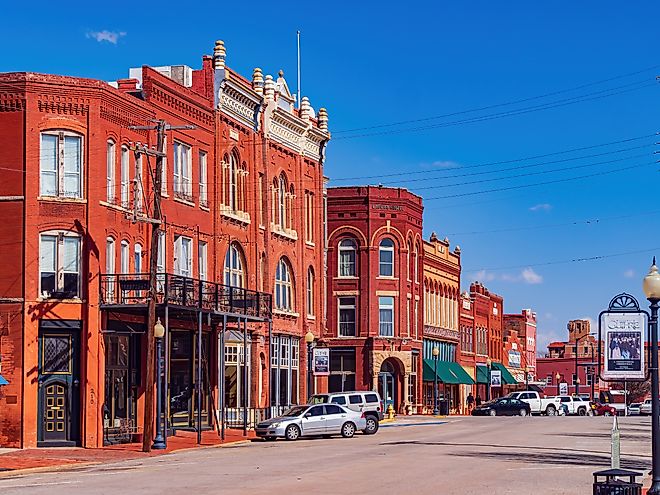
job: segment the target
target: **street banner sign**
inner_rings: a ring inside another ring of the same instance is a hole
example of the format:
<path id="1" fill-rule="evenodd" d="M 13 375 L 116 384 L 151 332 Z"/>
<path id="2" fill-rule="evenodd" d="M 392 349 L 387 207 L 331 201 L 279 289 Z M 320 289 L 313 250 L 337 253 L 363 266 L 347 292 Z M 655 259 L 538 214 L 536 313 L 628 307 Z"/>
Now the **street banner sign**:
<path id="1" fill-rule="evenodd" d="M 559 395 L 568 395 L 568 383 L 566 382 L 561 382 L 559 385 Z"/>
<path id="2" fill-rule="evenodd" d="M 325 376 L 329 375 L 329 348 L 313 348 L 313 374 L 317 376 Z"/>
<path id="3" fill-rule="evenodd" d="M 491 370 L 490 379 L 491 388 L 492 387 L 501 387 L 502 381 L 501 375 L 501 371 L 499 370 Z"/>
<path id="4" fill-rule="evenodd" d="M 646 379 L 645 358 L 645 337 L 648 326 L 648 314 L 639 308 L 638 302 L 634 297 L 624 293 L 617 296 L 611 301 L 608 310 L 601 312 L 599 319 L 599 358 L 598 362 L 600 378 L 605 381 L 642 380 Z"/>

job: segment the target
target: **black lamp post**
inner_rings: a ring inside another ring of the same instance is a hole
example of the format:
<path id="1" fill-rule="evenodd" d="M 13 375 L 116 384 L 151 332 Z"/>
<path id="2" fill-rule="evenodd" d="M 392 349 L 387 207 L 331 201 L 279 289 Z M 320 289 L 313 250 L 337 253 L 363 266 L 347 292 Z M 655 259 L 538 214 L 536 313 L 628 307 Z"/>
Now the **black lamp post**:
<path id="1" fill-rule="evenodd" d="M 156 367 L 156 428 L 155 437 L 151 448 L 155 450 L 162 450 L 166 448 L 166 443 L 162 429 L 162 406 L 163 402 L 162 397 L 162 375 L 163 371 L 162 366 L 162 354 L 163 340 L 165 329 L 161 322 L 159 317 L 154 326 L 154 333 L 156 344 L 156 358 L 157 362 Z"/>
<path id="2" fill-rule="evenodd" d="M 649 272 L 643 281 L 643 290 L 650 304 L 651 316 L 649 321 L 651 346 L 650 345 L 651 359 L 649 370 L 651 374 L 652 418 L 652 484 L 647 495 L 660 495 L 660 408 L 658 362 L 658 311 L 660 300 L 660 276 L 654 257 L 652 265 Z"/>
<path id="3" fill-rule="evenodd" d="M 438 376 L 437 372 L 438 364 L 439 349 L 437 346 L 433 348 L 432 352 L 435 364 L 434 383 L 434 406 L 433 415 L 439 415 L 438 398 Z"/>
<path id="4" fill-rule="evenodd" d="M 487 372 L 486 401 L 490 401 L 491 391 L 491 366 L 492 362 L 490 358 L 488 358 L 486 362 L 487 366 Z"/>
<path id="5" fill-rule="evenodd" d="M 312 351 L 314 339 L 314 334 L 310 331 L 308 331 L 305 336 L 305 341 L 307 345 L 308 368 L 307 371 L 307 395 L 308 403 L 313 393 L 313 373 L 312 366 L 313 368 L 312 359 Z"/>

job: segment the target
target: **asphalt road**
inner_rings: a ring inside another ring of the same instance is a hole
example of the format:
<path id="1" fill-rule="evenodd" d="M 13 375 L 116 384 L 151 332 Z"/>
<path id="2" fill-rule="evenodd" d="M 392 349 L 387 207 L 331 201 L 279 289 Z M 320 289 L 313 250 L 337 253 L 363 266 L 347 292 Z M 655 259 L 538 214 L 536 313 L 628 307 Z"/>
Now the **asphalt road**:
<path id="1" fill-rule="evenodd" d="M 448 419 L 400 419 L 395 423 L 383 425 L 375 436 L 357 436 L 352 439 L 307 439 L 294 442 L 260 442 L 230 447 L 203 449 L 58 473 L 41 473 L 0 479 L 1 495 L 156 494 L 308 494 L 432 494 L 437 495 L 498 494 L 591 494 L 592 471 L 609 468 L 611 418 L 597 417 L 481 417 Z M 620 467 L 647 471 L 650 467 L 650 418 L 620 418 L 622 463 Z"/>

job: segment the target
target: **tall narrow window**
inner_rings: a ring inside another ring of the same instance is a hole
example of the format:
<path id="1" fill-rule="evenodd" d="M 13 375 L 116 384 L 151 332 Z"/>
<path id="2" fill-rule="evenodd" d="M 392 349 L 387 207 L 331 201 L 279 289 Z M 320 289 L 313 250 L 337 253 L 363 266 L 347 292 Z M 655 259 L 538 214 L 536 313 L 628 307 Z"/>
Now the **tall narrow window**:
<path id="1" fill-rule="evenodd" d="M 411 254 L 412 249 L 412 245 L 410 241 L 408 241 L 407 246 L 407 257 L 406 261 L 407 271 L 407 280 L 411 282 L 411 266 L 412 252 Z"/>
<path id="2" fill-rule="evenodd" d="M 106 240 L 105 262 L 106 264 L 106 274 L 112 275 L 115 274 L 115 242 L 113 238 L 109 237 Z M 108 303 L 114 301 L 115 292 L 116 288 L 116 282 L 113 277 L 110 277 L 107 283 L 106 295 L 108 299 Z"/>
<path id="3" fill-rule="evenodd" d="M 275 283 L 275 308 L 286 311 L 294 311 L 293 290 L 293 283 L 291 269 L 289 263 L 285 258 L 281 258 L 277 265 Z"/>
<path id="4" fill-rule="evenodd" d="M 413 267 L 414 279 L 415 283 L 419 283 L 419 276 L 418 263 L 418 248 L 416 244 L 414 249 L 413 256 Z"/>
<path id="5" fill-rule="evenodd" d="M 266 221 L 265 219 L 266 203 L 267 205 L 265 192 L 266 190 L 265 174 L 259 172 L 258 189 L 258 195 L 257 199 L 259 210 L 259 225 L 264 226 Z"/>
<path id="6" fill-rule="evenodd" d="M 129 274 L 129 245 L 128 241 L 122 240 L 120 247 L 120 270 L 122 274 Z"/>
<path id="7" fill-rule="evenodd" d="M 390 296 L 379 296 L 379 336 L 394 336 L 394 298 Z"/>
<path id="8" fill-rule="evenodd" d="M 278 213 L 279 225 L 283 228 L 287 228 L 287 200 L 288 190 L 286 177 L 282 174 L 279 179 L 278 190 Z"/>
<path id="9" fill-rule="evenodd" d="M 126 146 L 122 146 L 121 151 L 120 178 L 120 187 L 121 203 L 122 207 L 127 208 L 129 207 L 129 189 L 130 185 L 129 170 L 129 163 L 130 157 L 128 148 Z"/>
<path id="10" fill-rule="evenodd" d="M 138 273 L 142 273 L 142 253 L 143 255 L 142 247 L 140 244 L 136 244 L 134 248 L 134 272 L 140 274 Z"/>
<path id="11" fill-rule="evenodd" d="M 236 243 L 231 243 L 226 253 L 224 270 L 225 278 L 225 285 L 233 287 L 244 288 L 245 276 L 243 259 L 244 261 L 243 253 L 240 245 Z"/>
<path id="12" fill-rule="evenodd" d="M 192 277 L 192 239 L 182 236 L 178 236 L 175 238 L 174 249 L 175 264 L 174 268 L 175 274 L 186 277 Z"/>
<path id="13" fill-rule="evenodd" d="M 49 131 L 41 134 L 40 164 L 40 196 L 78 198 L 82 197 L 82 136 L 67 131 Z"/>
<path id="14" fill-rule="evenodd" d="M 107 145 L 107 158 L 106 171 L 107 179 L 106 177 L 107 201 L 109 203 L 115 203 L 115 171 L 115 142 L 112 140 L 108 140 Z"/>
<path id="15" fill-rule="evenodd" d="M 314 194 L 310 191 L 305 191 L 305 223 L 306 241 L 310 243 L 314 243 Z"/>
<path id="16" fill-rule="evenodd" d="M 338 331 L 338 336 L 350 337 L 356 335 L 356 297 L 338 297 L 338 320 L 339 324 Z"/>
<path id="17" fill-rule="evenodd" d="M 167 171 L 168 164 L 167 159 L 167 149 L 168 151 L 167 142 L 167 135 L 164 135 L 163 148 L 165 151 L 165 155 L 162 160 L 161 175 L 161 195 L 167 195 L 168 188 L 167 185 L 168 178 Z"/>
<path id="18" fill-rule="evenodd" d="M 190 146 L 178 142 L 174 142 L 174 163 L 173 167 L 174 189 L 175 196 L 176 196 L 182 199 L 191 200 L 191 186 L 192 180 L 191 175 L 191 150 Z"/>
<path id="19" fill-rule="evenodd" d="M 392 240 L 387 238 L 380 241 L 379 252 L 379 275 L 386 277 L 394 277 L 394 244 Z"/>
<path id="20" fill-rule="evenodd" d="M 234 153 L 229 154 L 228 184 L 228 188 L 229 200 L 228 205 L 231 211 L 237 211 L 237 188 L 238 165 L 238 161 Z"/>
<path id="21" fill-rule="evenodd" d="M 205 281 L 208 279 L 207 266 L 207 242 L 199 241 L 198 246 L 198 265 L 199 279 Z"/>
<path id="22" fill-rule="evenodd" d="M 157 270 L 159 273 L 163 273 L 166 271 L 165 254 L 165 232 L 159 232 L 158 240 L 157 263 Z"/>
<path id="23" fill-rule="evenodd" d="M 314 273 L 311 267 L 308 269 L 307 280 L 307 316 L 315 316 L 314 305 Z"/>
<path id="24" fill-rule="evenodd" d="M 134 195 L 135 207 L 137 212 L 142 212 L 143 210 L 144 193 L 142 176 L 143 174 L 143 154 L 137 154 L 135 160 L 135 167 L 134 190 Z"/>
<path id="25" fill-rule="evenodd" d="M 199 151 L 199 205 L 202 207 L 208 207 L 207 175 L 207 153 Z"/>
<path id="26" fill-rule="evenodd" d="M 78 235 L 65 232 L 44 233 L 40 237 L 40 294 L 44 297 L 72 298 L 80 296 L 80 239 Z"/>
<path id="27" fill-rule="evenodd" d="M 356 276 L 356 243 L 351 239 L 344 239 L 338 244 L 339 257 L 338 261 L 339 269 L 339 277 L 352 277 Z"/>

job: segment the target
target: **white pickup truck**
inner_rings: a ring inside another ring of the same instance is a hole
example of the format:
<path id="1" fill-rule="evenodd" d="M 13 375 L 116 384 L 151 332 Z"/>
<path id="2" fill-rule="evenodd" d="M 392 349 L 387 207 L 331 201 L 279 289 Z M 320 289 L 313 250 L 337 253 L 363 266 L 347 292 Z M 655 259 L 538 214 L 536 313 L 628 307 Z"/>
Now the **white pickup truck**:
<path id="1" fill-rule="evenodd" d="M 569 415 L 576 415 L 585 416 L 591 414 L 592 411 L 590 402 L 588 398 L 574 396 L 562 395 L 553 398 L 559 399 L 563 405 L 567 406 Z"/>
<path id="2" fill-rule="evenodd" d="M 523 391 L 521 392 L 515 392 L 509 393 L 506 397 L 518 399 L 530 405 L 531 413 L 534 414 L 544 414 L 549 416 L 553 416 L 557 415 L 560 408 L 560 400 L 558 397 L 542 398 L 537 391 Z"/>

